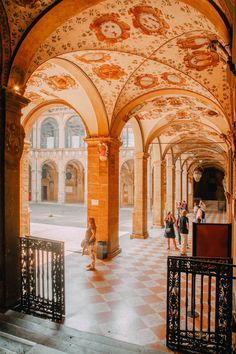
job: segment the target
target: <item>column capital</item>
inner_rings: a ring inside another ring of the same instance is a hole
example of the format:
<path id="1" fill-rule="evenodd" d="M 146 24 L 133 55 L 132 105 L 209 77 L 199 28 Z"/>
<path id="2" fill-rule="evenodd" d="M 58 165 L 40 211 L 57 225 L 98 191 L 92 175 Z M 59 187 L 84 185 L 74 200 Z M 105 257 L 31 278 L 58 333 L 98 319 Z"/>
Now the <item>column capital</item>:
<path id="1" fill-rule="evenodd" d="M 147 158 L 151 155 L 149 153 L 143 152 L 137 152 L 139 153 L 135 153 L 135 159 L 149 159 Z"/>
<path id="2" fill-rule="evenodd" d="M 14 91 L 14 90 L 7 88 L 4 87 L 2 90 L 3 95 L 5 98 L 5 104 L 6 110 L 14 113 L 18 113 L 19 111 L 19 109 L 23 108 L 29 104 L 30 102 L 30 100 Z"/>
<path id="3" fill-rule="evenodd" d="M 98 136 L 94 137 L 87 137 L 83 140 L 89 145 L 87 146 L 97 146 L 99 144 L 104 143 L 110 145 L 117 145 L 117 147 L 120 147 L 122 144 L 121 140 L 118 138 L 102 136 Z"/>

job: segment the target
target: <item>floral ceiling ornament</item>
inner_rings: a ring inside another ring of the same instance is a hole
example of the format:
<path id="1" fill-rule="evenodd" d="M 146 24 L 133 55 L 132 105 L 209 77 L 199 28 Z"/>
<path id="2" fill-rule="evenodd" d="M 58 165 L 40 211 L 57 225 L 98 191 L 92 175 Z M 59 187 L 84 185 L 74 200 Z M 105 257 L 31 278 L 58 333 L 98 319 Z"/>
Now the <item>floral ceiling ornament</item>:
<path id="1" fill-rule="evenodd" d="M 42 98 L 38 93 L 34 92 L 26 92 L 24 96 L 32 101 L 34 101 L 41 100 Z"/>
<path id="2" fill-rule="evenodd" d="M 48 85 L 54 90 L 55 90 L 59 91 L 77 87 L 77 84 L 75 80 L 70 76 L 69 75 L 59 76 L 53 75 L 55 76 L 45 77 Z"/>
<path id="3" fill-rule="evenodd" d="M 212 40 L 216 40 L 217 39 L 216 35 L 212 34 L 207 34 L 209 35 L 196 35 L 181 39 L 179 39 L 177 40 L 177 44 L 180 48 L 185 49 L 198 49 L 206 45 L 208 45 L 210 44 Z"/>
<path id="4" fill-rule="evenodd" d="M 133 20 L 133 24 L 135 28 L 140 28 L 143 33 L 149 35 L 154 35 L 156 34 L 161 35 L 165 35 L 166 32 L 169 27 L 169 26 L 166 21 L 162 18 L 162 13 L 159 9 L 151 7 L 152 6 L 136 6 L 134 7 L 129 9 L 129 14 L 131 14 L 134 16 Z"/>
<path id="5" fill-rule="evenodd" d="M 97 76 L 103 80 L 119 80 L 125 73 L 123 69 L 120 66 L 112 64 L 105 64 L 98 67 L 93 68 L 93 70 L 96 74 Z"/>
<path id="6" fill-rule="evenodd" d="M 29 6 L 31 8 L 36 8 L 40 6 L 40 1 L 36 0 L 14 0 L 15 3 L 20 6 L 23 7 Z"/>
<path id="7" fill-rule="evenodd" d="M 161 78 L 170 84 L 180 85 L 184 85 L 185 83 L 185 79 L 178 74 L 174 73 L 164 72 L 163 74 L 162 72 Z"/>
<path id="8" fill-rule="evenodd" d="M 105 143 L 100 143 L 98 144 L 99 160 L 102 161 L 106 161 L 108 156 L 108 145 Z"/>
<path id="9" fill-rule="evenodd" d="M 96 52 L 88 52 L 90 53 L 86 53 L 81 56 L 75 55 L 74 56 L 75 59 L 85 63 L 93 63 L 93 62 L 97 63 L 101 63 L 106 61 L 110 59 L 111 59 L 111 57 L 110 55 L 106 53 Z"/>
<path id="10" fill-rule="evenodd" d="M 208 68 L 209 67 L 213 66 L 214 67 L 218 65 L 219 63 L 219 56 L 216 52 L 202 51 L 204 50 L 200 51 L 194 51 L 190 54 L 187 54 L 184 58 L 184 62 L 187 67 L 195 69 L 198 71 L 201 71 Z"/>
<path id="11" fill-rule="evenodd" d="M 151 74 L 144 74 L 136 77 L 135 80 L 134 84 L 142 89 L 145 89 L 155 87 L 157 84 L 158 86 L 158 78 Z"/>
<path id="12" fill-rule="evenodd" d="M 109 14 L 105 14 L 96 19 L 93 23 L 90 24 L 90 29 L 94 30 L 96 33 L 97 39 L 100 41 L 104 41 L 108 43 L 108 44 L 112 44 L 125 40 L 130 37 L 130 26 L 124 22 L 120 21 L 119 19 L 120 15 L 113 13 Z"/>

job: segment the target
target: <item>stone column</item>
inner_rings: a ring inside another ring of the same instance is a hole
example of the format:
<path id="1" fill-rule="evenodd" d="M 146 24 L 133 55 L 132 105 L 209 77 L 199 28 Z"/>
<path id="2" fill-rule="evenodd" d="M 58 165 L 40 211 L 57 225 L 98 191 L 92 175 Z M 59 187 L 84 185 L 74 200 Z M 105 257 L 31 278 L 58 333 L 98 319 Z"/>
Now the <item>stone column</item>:
<path id="1" fill-rule="evenodd" d="M 87 211 L 88 217 L 94 217 L 97 225 L 97 241 L 106 241 L 108 245 L 108 256 L 113 257 L 122 251 L 119 246 L 119 236 L 118 232 L 119 228 L 119 148 L 121 144 L 119 139 L 111 138 L 89 138 L 84 140 L 88 145 L 88 179 L 87 186 L 88 190 Z M 108 150 L 103 154 L 102 152 L 104 147 Z"/>
<path id="2" fill-rule="evenodd" d="M 193 177 L 189 175 L 188 176 L 188 197 L 187 202 L 189 211 L 191 211 L 193 208 Z"/>
<path id="3" fill-rule="evenodd" d="M 33 159 L 32 160 L 31 178 L 31 182 L 32 196 L 32 202 L 37 202 L 37 189 L 36 191 L 37 184 L 36 180 L 37 176 L 37 155 L 35 152 L 33 156 L 35 158 Z"/>
<path id="4" fill-rule="evenodd" d="M 7 89 L 2 89 L 0 97 L 1 122 L 0 123 L 1 138 L 0 159 L 0 187 L 1 191 L 0 214 L 1 214 L 0 221 L 0 277 L 0 305 L 7 307 L 12 305 L 19 301 L 21 284 L 20 279 L 20 250 L 19 246 L 20 224 L 20 159 L 22 154 L 24 143 L 24 130 L 20 123 L 21 119 L 21 109 L 27 105 L 29 101 L 25 98 Z"/>
<path id="5" fill-rule="evenodd" d="M 167 214 L 170 210 L 174 216 L 174 193 L 175 187 L 174 189 L 175 181 L 175 167 L 172 163 L 172 159 L 171 158 L 167 158 L 166 169 L 166 212 Z"/>
<path id="6" fill-rule="evenodd" d="M 134 200 L 132 233 L 130 237 L 133 238 L 140 238 L 144 239 L 148 237 L 147 226 L 147 160 L 150 154 L 144 153 L 138 153 L 135 155 L 134 166 L 134 185 L 135 187 Z"/>
<path id="7" fill-rule="evenodd" d="M 164 225 L 164 217 L 163 219 L 164 211 L 164 206 L 163 193 L 164 195 L 163 186 L 163 162 L 161 161 L 155 161 L 153 164 L 153 206 L 152 210 L 153 222 L 153 227 L 156 228 L 162 228 Z"/>
<path id="8" fill-rule="evenodd" d="M 65 201 L 65 178 L 64 163 L 62 159 L 60 159 L 60 161 L 58 163 L 58 202 L 59 204 L 63 204 Z M 59 154 L 61 155 L 61 151 L 60 150 Z"/>
<path id="9" fill-rule="evenodd" d="M 188 187 L 187 176 L 187 172 L 185 168 L 182 173 L 182 199 L 186 201 L 187 201 L 188 197 Z"/>
<path id="10" fill-rule="evenodd" d="M 181 202 L 182 198 L 182 170 L 180 168 L 176 168 L 175 173 L 175 204 L 180 202 Z"/>
<path id="11" fill-rule="evenodd" d="M 29 235 L 30 233 L 30 218 L 29 197 L 29 153 L 31 145 L 31 143 L 26 141 L 25 141 L 24 145 L 23 152 L 21 159 L 20 167 L 21 173 L 21 178 L 20 183 L 21 181 L 20 189 L 21 193 L 20 198 L 20 236 Z"/>

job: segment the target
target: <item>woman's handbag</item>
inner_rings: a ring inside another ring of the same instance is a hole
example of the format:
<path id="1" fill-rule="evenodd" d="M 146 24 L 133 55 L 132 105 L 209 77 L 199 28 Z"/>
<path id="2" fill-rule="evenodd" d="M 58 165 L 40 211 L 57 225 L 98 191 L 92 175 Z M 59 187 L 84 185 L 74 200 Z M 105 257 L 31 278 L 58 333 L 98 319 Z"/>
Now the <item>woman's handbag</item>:
<path id="1" fill-rule="evenodd" d="M 170 233 L 171 232 L 171 228 L 167 228 L 165 229 L 166 233 Z"/>

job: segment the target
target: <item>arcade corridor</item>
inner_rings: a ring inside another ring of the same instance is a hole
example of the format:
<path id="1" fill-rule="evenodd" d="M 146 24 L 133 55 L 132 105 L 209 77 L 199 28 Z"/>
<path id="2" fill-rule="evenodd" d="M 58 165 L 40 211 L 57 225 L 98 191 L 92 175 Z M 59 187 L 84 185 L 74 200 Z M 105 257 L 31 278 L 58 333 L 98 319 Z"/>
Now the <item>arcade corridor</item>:
<path id="1" fill-rule="evenodd" d="M 87 272 L 85 268 L 89 258 L 81 255 L 80 243 L 84 235 L 85 229 L 83 228 L 37 223 L 31 223 L 31 234 L 54 239 L 64 240 L 66 252 L 66 312 L 65 325 L 84 331 L 103 335 L 131 343 L 152 347 L 163 352 L 168 351 L 165 345 L 166 335 L 166 286 L 167 282 L 166 273 L 167 255 L 179 255 L 176 251 L 167 251 L 166 241 L 163 236 L 164 230 L 151 229 L 149 238 L 145 240 L 130 239 L 129 235 L 131 228 L 131 223 L 129 211 L 122 211 L 120 226 L 120 241 L 122 253 L 112 260 L 97 261 L 97 272 Z M 214 212 L 207 212 L 207 219 L 208 223 L 226 222 L 225 214 Z M 191 255 L 191 236 L 190 238 L 188 254 Z M 33 211 L 32 219 L 35 220 Z M 189 214 L 190 220 L 193 214 Z M 40 205 L 41 209 L 46 207 Z M 49 219 L 44 216 L 45 220 Z"/>

